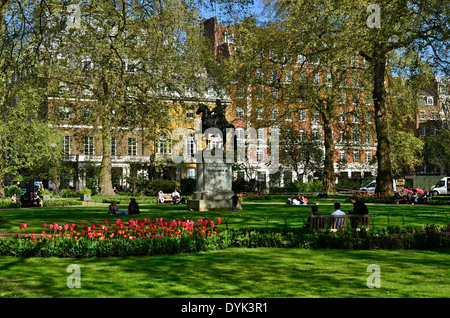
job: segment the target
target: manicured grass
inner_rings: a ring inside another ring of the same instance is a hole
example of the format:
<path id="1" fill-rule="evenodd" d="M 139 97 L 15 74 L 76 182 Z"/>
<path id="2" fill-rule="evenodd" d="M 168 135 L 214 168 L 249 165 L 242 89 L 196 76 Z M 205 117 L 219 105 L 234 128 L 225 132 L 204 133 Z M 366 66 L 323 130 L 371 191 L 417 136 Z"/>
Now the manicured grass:
<path id="1" fill-rule="evenodd" d="M 141 214 L 136 216 L 107 216 L 107 205 L 92 203 L 87 206 L 55 207 L 44 208 L 10 209 L 1 210 L 0 215 L 3 219 L 0 223 L 0 233 L 19 232 L 19 225 L 26 223 L 28 227 L 26 231 L 43 231 L 42 223 L 49 224 L 55 222 L 61 225 L 66 223 L 101 224 L 106 220 L 114 221 L 119 218 L 126 220 L 130 218 L 141 219 L 146 218 L 153 219 L 162 217 L 166 219 L 181 218 L 185 217 L 194 220 L 201 218 L 222 219 L 222 228 L 255 228 L 276 227 L 280 228 L 285 226 L 294 227 L 302 226 L 311 212 L 311 206 L 291 206 L 281 203 L 259 202 L 244 202 L 244 210 L 234 213 L 230 211 L 214 212 L 188 212 L 185 205 L 172 205 L 140 204 Z M 450 211 L 450 206 L 414 205 L 416 206 L 406 205 L 368 204 L 371 217 L 371 226 L 404 225 L 422 225 L 429 224 L 444 225 L 449 221 Z M 334 201 L 319 201 L 319 214 L 329 214 L 334 211 L 333 206 Z M 352 205 L 348 203 L 342 203 L 341 210 L 348 213 L 352 209 Z M 127 204 L 120 204 L 121 211 L 126 210 Z"/>
<path id="2" fill-rule="evenodd" d="M 270 249 L 266 248 L 248 249 L 230 249 L 190 254 L 168 255 L 145 257 L 73 259 L 0 257 L 0 297 L 71 297 L 75 298 L 96 297 L 132 297 L 235 298 L 239 297 L 260 298 L 347 297 L 351 298 L 366 297 L 422 298 L 450 297 L 448 263 L 450 250 L 444 249 L 431 251 L 343 250 Z M 301 226 L 311 210 L 311 206 L 288 206 L 282 203 L 246 202 L 243 210 L 234 214 L 230 211 L 216 212 L 188 212 L 185 205 L 141 205 L 141 214 L 132 218 L 164 218 L 169 219 L 186 217 L 194 220 L 198 218 L 223 218 L 221 227 L 240 228 L 291 227 Z M 85 206 L 1 210 L 0 215 L 3 219 L 0 223 L 0 233 L 20 232 L 19 225 L 28 223 L 27 232 L 43 230 L 42 223 L 68 223 L 101 224 L 106 220 L 114 221 L 119 218 L 126 220 L 131 216 L 107 216 L 107 205 L 93 204 Z M 390 225 L 412 225 L 432 223 L 446 224 L 449 206 L 430 206 L 384 205 L 368 205 L 376 226 L 386 226 L 388 217 Z M 368 275 L 367 266 L 371 264 L 379 265 L 381 272 L 381 288 L 368 289 L 366 282 Z M 66 267 L 71 264 L 79 265 L 81 272 L 81 288 L 69 289 L 66 284 L 69 274 Z M 328 214 L 333 211 L 333 201 L 319 202 L 319 213 Z M 342 204 L 342 210 L 347 212 L 353 207 L 349 204 Z M 125 210 L 126 204 L 121 206 L 121 210 Z"/>
<path id="3" fill-rule="evenodd" d="M 259 248 L 255 249 L 234 249 L 220 250 L 221 251 L 147 257 L 107 258 L 81 259 L 27 258 L 2 257 L 0 265 L 0 297 L 27 297 L 40 298 L 49 297 L 100 298 L 104 297 L 137 298 L 145 297 L 182 298 L 239 298 L 302 298 L 306 297 L 343 298 L 409 298 L 450 297 L 450 276 L 448 270 L 449 250 L 421 251 L 385 251 L 377 250 L 365 251 L 278 249 Z M 80 267 L 81 288 L 67 288 L 67 281 L 69 274 L 66 267 L 74 263 Z M 374 264 L 380 267 L 381 288 L 367 288 L 367 279 L 372 272 L 367 272 L 367 266 Z"/>

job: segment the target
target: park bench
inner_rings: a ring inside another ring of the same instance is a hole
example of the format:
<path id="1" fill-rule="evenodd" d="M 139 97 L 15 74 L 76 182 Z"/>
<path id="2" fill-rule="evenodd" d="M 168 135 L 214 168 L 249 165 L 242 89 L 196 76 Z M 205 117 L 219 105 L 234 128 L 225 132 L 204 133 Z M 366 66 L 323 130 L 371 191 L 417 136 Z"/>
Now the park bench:
<path id="1" fill-rule="evenodd" d="M 165 203 L 171 203 L 172 201 L 172 199 L 171 194 L 163 194 L 164 202 Z"/>
<path id="2" fill-rule="evenodd" d="M 352 228 L 359 229 L 363 227 L 369 229 L 370 218 L 368 213 L 364 215 L 310 215 L 310 228 L 315 231 L 320 230 L 324 230 L 337 231 L 340 227 L 344 227 L 350 225 Z"/>

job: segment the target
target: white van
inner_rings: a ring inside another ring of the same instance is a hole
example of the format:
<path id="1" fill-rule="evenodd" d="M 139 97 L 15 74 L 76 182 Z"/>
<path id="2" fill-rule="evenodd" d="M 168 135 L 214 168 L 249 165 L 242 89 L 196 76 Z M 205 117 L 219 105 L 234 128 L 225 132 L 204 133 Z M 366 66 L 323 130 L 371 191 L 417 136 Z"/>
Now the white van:
<path id="1" fill-rule="evenodd" d="M 374 180 L 369 183 L 369 184 L 365 186 L 360 188 L 359 191 L 363 193 L 375 193 L 376 185 L 376 180 Z M 393 183 L 393 189 L 395 192 L 396 188 L 396 183 L 394 178 Z"/>
<path id="2" fill-rule="evenodd" d="M 430 192 L 433 196 L 443 195 L 450 194 L 450 177 L 445 177 L 441 179 L 435 186 L 431 187 Z"/>

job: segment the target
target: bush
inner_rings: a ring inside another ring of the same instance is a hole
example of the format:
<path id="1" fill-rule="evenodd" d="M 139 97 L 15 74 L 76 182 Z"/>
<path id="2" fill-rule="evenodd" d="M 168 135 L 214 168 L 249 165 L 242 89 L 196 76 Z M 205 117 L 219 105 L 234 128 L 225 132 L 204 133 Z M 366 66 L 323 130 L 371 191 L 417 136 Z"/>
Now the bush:
<path id="1" fill-rule="evenodd" d="M 196 180 L 192 178 L 188 178 L 186 179 L 181 179 L 180 185 L 181 189 L 181 194 L 186 195 L 192 195 L 193 193 L 196 189 Z"/>
<path id="2" fill-rule="evenodd" d="M 297 192 L 302 193 L 314 192 L 318 192 L 322 190 L 323 189 L 323 185 L 320 181 L 316 180 L 311 182 L 306 183 L 300 182 L 296 184 L 296 188 Z"/>
<path id="3" fill-rule="evenodd" d="M 199 226 L 194 234 L 180 234 L 176 230 L 184 231 L 176 226 L 172 227 L 172 223 L 151 226 L 151 231 L 144 233 L 135 225 L 144 222 L 148 224 L 149 220 L 142 221 L 135 220 L 131 227 L 120 227 L 113 234 L 107 230 L 86 230 L 87 226 L 82 230 L 88 233 L 81 236 L 73 235 L 81 230 L 71 228 L 70 234 L 58 235 L 53 234 L 31 235 L 24 237 L 0 239 L 0 256 L 41 257 L 109 257 L 140 256 L 195 252 L 222 249 L 233 247 L 238 248 L 254 248 L 259 247 L 282 248 L 347 249 L 427 249 L 446 248 L 450 247 L 450 225 L 440 228 L 433 226 L 374 228 L 369 231 L 357 231 L 350 228 L 343 228 L 335 232 L 312 232 L 306 228 L 301 228 L 285 230 L 267 229 L 253 230 L 230 230 L 207 235 Z M 207 226 L 205 231 L 213 231 L 214 226 Z M 111 223 L 104 226 L 111 229 Z M 57 232 L 62 232 L 60 226 Z"/>
<path id="4" fill-rule="evenodd" d="M 11 208 L 19 208 L 19 203 L 17 202 L 13 202 L 12 200 L 8 200 L 9 199 L 5 200 L 0 200 L 0 209 Z"/>
<path id="5" fill-rule="evenodd" d="M 46 200 L 48 201 L 43 201 L 43 207 L 54 207 L 65 206 L 78 205 L 82 205 L 82 202 L 77 200 Z"/>
<path id="6" fill-rule="evenodd" d="M 147 194 L 152 196 L 156 196 L 161 189 L 164 193 L 172 193 L 176 187 L 178 189 L 180 188 L 180 184 L 178 181 L 174 180 L 152 180 L 154 181 L 149 181 L 149 182 L 146 188 L 146 192 Z"/>
<path id="7" fill-rule="evenodd" d="M 61 196 L 65 198 L 69 198 L 80 197 L 80 194 L 78 192 L 71 189 L 66 189 L 62 191 Z"/>
<path id="8" fill-rule="evenodd" d="M 14 193 L 16 194 L 17 198 L 20 198 L 21 196 L 21 188 L 15 185 L 13 185 L 5 187 L 5 196 L 8 198 L 12 197 Z"/>

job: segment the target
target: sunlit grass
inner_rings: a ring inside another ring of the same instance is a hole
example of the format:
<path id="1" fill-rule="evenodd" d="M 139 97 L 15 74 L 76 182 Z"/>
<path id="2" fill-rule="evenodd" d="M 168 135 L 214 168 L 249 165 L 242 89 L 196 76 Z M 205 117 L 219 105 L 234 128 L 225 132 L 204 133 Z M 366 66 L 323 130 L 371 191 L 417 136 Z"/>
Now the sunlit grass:
<path id="1" fill-rule="evenodd" d="M 450 275 L 448 271 L 449 250 L 423 251 L 382 251 L 378 250 L 364 251 L 282 249 L 233 249 L 219 251 L 161 256 L 116 258 L 70 259 L 47 258 L 49 259 L 1 257 L 0 270 L 0 297 L 73 297 L 77 298 L 92 297 L 115 297 L 126 298 L 157 297 L 186 298 L 196 297 L 203 298 L 276 298 L 280 297 L 295 298 L 335 297 L 354 298 L 386 297 L 407 298 L 450 297 Z M 70 274 L 66 270 L 69 264 L 79 264 L 81 277 L 81 288 L 67 288 L 67 279 Z M 381 288 L 368 288 L 366 282 L 369 274 L 366 267 L 371 264 L 380 266 Z"/>

